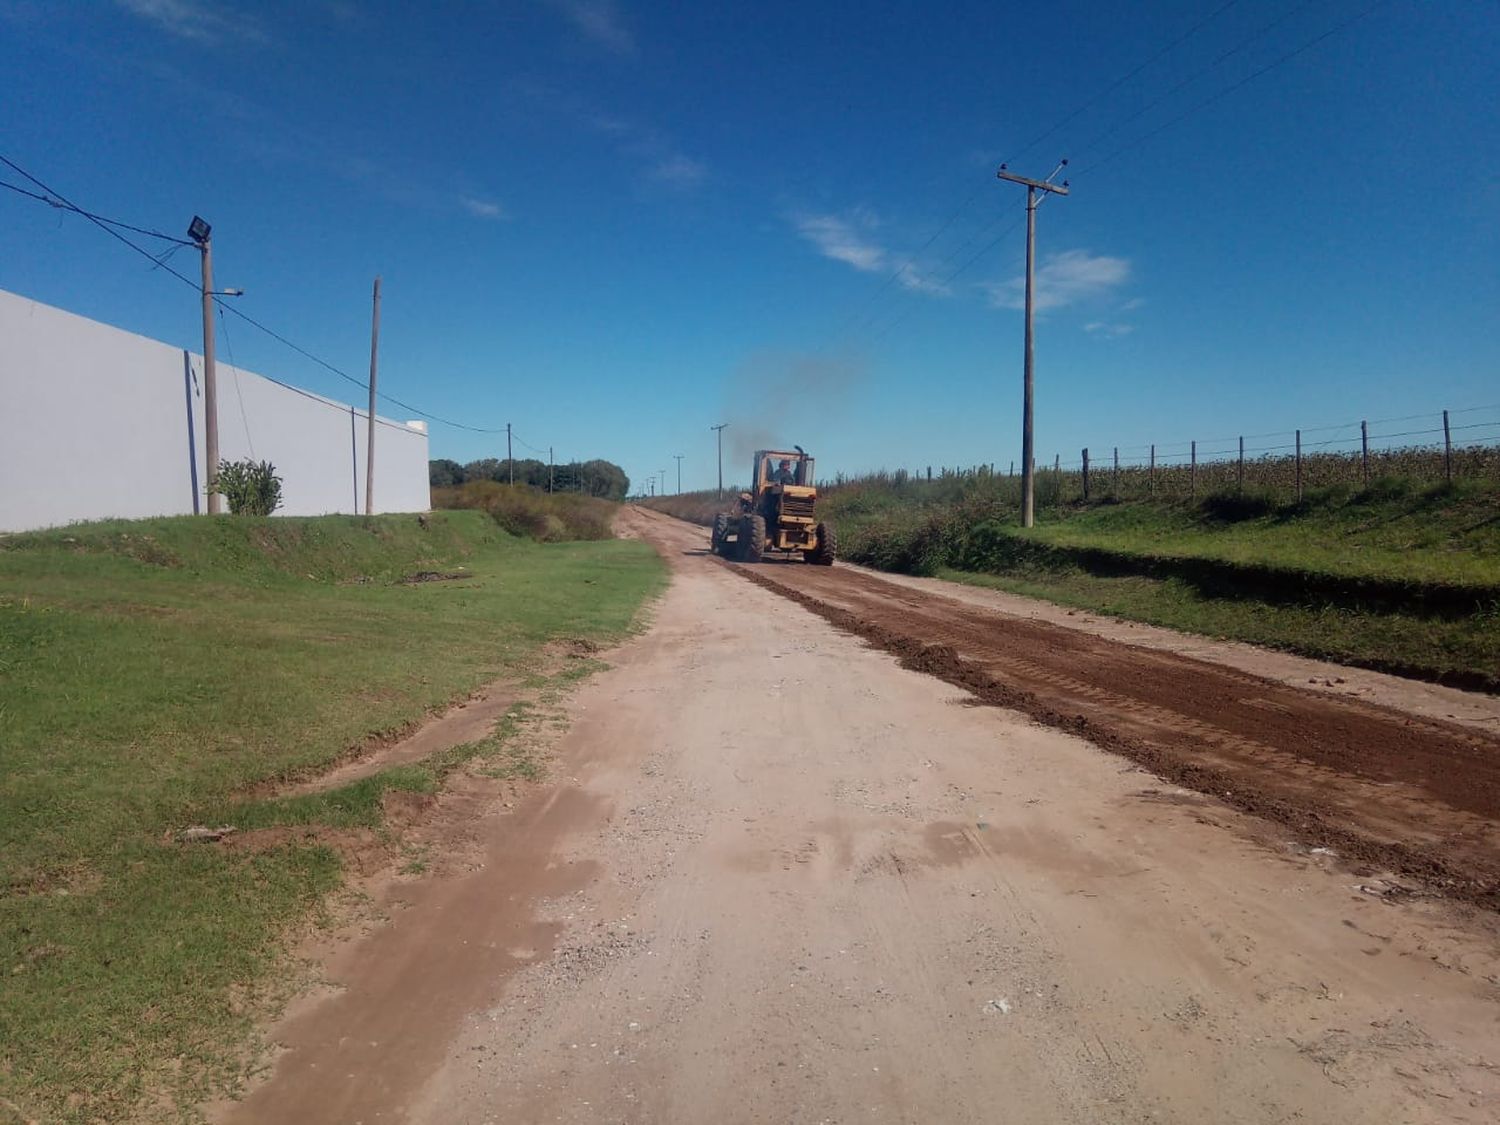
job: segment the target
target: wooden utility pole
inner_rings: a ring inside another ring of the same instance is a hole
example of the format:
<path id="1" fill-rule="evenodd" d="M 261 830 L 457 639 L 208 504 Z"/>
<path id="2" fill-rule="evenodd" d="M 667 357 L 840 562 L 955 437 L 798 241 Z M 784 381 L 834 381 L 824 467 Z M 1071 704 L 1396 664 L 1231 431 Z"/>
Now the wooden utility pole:
<path id="1" fill-rule="evenodd" d="M 377 366 L 381 295 L 381 279 L 378 275 L 374 280 L 373 291 L 372 324 L 366 466 L 365 515 L 373 515 L 374 468 L 375 458 Z"/>
<path id="2" fill-rule="evenodd" d="M 1069 194 L 1068 184 L 1054 185 L 1051 181 L 1068 162 L 1065 158 L 1045 181 L 1034 180 L 1009 173 L 1005 165 L 1001 166 L 997 174 L 1000 179 L 1021 184 L 1027 187 L 1027 228 L 1025 282 L 1025 313 L 1024 346 L 1022 524 L 1028 528 L 1034 526 L 1034 481 L 1033 340 L 1035 236 L 1035 214 L 1039 203 L 1038 192 L 1044 199 L 1048 193 L 1063 195 Z"/>
<path id="3" fill-rule="evenodd" d="M 681 495 L 681 462 L 684 456 L 685 455 L 673 455 L 677 463 L 677 494 Z"/>
<path id="4" fill-rule="evenodd" d="M 512 424 L 507 422 L 507 457 L 508 479 L 509 485 L 513 486 L 514 482 L 514 466 L 512 448 Z"/>
<path id="5" fill-rule="evenodd" d="M 211 226 L 196 215 L 189 229 L 190 237 L 199 245 L 201 256 L 201 290 L 204 354 L 205 459 L 206 465 L 207 510 L 210 515 L 222 512 L 222 499 L 218 491 L 219 442 L 213 309 L 214 299 L 212 271 Z"/>
<path id="6" fill-rule="evenodd" d="M 1444 438 L 1444 459 L 1445 481 L 1452 482 L 1452 458 L 1451 435 L 1449 411 L 1445 408 L 1442 413 Z"/>
<path id="7" fill-rule="evenodd" d="M 728 423 L 724 423 L 710 427 L 716 432 L 718 452 L 718 496 L 721 500 L 723 496 L 722 444 L 722 431 L 727 427 Z"/>
<path id="8" fill-rule="evenodd" d="M 554 488 L 554 447 L 549 446 L 549 461 L 548 466 L 549 470 L 548 485 L 548 490 L 549 494 L 553 492 Z"/>

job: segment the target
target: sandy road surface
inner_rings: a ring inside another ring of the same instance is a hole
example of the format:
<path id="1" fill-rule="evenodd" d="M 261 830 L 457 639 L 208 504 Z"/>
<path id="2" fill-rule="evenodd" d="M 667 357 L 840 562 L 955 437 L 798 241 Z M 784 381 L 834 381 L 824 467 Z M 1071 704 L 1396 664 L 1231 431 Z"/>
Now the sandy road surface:
<path id="1" fill-rule="evenodd" d="M 481 817 L 480 863 L 389 892 L 390 923 L 344 945 L 327 967 L 338 987 L 299 1006 L 275 1032 L 286 1048 L 269 1080 L 222 1117 L 255 1122 L 1480 1122 L 1500 1115 L 1500 948 L 1495 915 L 1441 899 L 1394 901 L 1357 890 L 1379 881 L 1292 841 L 1282 826 L 1162 780 L 1122 757 L 916 671 L 701 552 L 702 534 L 634 513 L 632 527 L 660 544 L 678 572 L 649 633 L 610 657 L 613 666 L 578 692 L 550 783 L 513 810 Z M 1132 737 L 1151 736 L 1152 712 Z"/>

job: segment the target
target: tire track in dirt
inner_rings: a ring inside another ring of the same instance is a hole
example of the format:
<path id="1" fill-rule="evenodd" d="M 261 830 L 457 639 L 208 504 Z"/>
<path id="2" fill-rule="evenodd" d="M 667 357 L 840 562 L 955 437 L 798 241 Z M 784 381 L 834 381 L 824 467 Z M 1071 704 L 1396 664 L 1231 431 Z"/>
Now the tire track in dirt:
<path id="1" fill-rule="evenodd" d="M 1081 736 L 1180 785 L 1282 825 L 1303 842 L 1332 847 L 1357 870 L 1376 868 L 1399 873 L 1452 897 L 1500 911 L 1500 740 L 1464 726 L 1422 718 L 1371 703 L 1308 692 L 1208 661 L 1138 647 L 896 586 L 853 570 L 769 564 L 721 564 L 896 656 L 902 665 L 962 687 L 983 703 L 1017 710 L 1044 724 Z M 664 519 L 657 525 L 668 534 L 697 542 L 699 530 Z"/>

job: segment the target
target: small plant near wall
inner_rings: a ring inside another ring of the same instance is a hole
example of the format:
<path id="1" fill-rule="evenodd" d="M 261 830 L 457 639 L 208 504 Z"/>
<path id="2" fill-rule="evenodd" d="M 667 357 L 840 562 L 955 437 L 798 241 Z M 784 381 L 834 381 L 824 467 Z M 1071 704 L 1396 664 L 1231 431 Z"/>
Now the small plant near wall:
<path id="1" fill-rule="evenodd" d="M 237 515 L 269 516 L 281 505 L 281 478 L 275 474 L 275 466 L 268 462 L 257 462 L 246 459 L 237 462 L 221 461 L 219 465 L 216 491 L 227 499 L 231 513 Z"/>

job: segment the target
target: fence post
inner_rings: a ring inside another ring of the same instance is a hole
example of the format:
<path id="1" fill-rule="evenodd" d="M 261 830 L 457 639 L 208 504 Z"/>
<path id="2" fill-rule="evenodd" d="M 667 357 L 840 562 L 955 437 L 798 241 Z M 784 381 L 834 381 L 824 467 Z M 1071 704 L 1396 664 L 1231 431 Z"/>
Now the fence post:
<path id="1" fill-rule="evenodd" d="M 1243 493 L 1244 477 L 1244 439 L 1241 435 L 1238 440 L 1238 462 L 1237 487 L 1239 492 Z"/>
<path id="2" fill-rule="evenodd" d="M 927 480 L 930 481 L 932 480 L 932 465 L 927 465 L 926 472 Z"/>
<path id="3" fill-rule="evenodd" d="M 1196 440 L 1190 441 L 1190 498 L 1196 499 Z"/>
<path id="4" fill-rule="evenodd" d="M 1089 470 L 1090 466 L 1089 457 L 1089 451 L 1086 446 L 1082 451 L 1082 499 L 1087 502 L 1090 498 L 1090 493 Z"/>
<path id="5" fill-rule="evenodd" d="M 1114 447 L 1113 456 L 1112 494 L 1116 500 L 1119 495 L 1118 483 L 1119 475 L 1119 464 L 1118 447 Z"/>
<path id="6" fill-rule="evenodd" d="M 1008 477 L 1014 477 L 1014 460 L 1012 459 L 1009 466 Z"/>
<path id="7" fill-rule="evenodd" d="M 1303 497 L 1302 463 L 1301 432 L 1299 428 L 1295 433 L 1295 474 L 1296 499 L 1299 504 Z"/>
<path id="8" fill-rule="evenodd" d="M 1148 494 L 1154 497 L 1155 493 L 1155 444 L 1153 443 L 1150 448 L 1150 456 L 1148 482 Z"/>
<path id="9" fill-rule="evenodd" d="M 1451 483 L 1452 477 L 1451 434 L 1449 416 L 1449 410 L 1443 409 L 1443 415 L 1445 480 Z"/>
<path id="10" fill-rule="evenodd" d="M 1362 467 L 1362 475 L 1364 487 L 1368 488 L 1369 482 L 1369 457 L 1367 421 L 1361 420 Z"/>
<path id="11" fill-rule="evenodd" d="M 1060 454 L 1055 454 L 1054 471 L 1054 477 L 1057 495 L 1056 504 L 1060 507 L 1062 503 L 1062 493 L 1060 463 Z"/>

